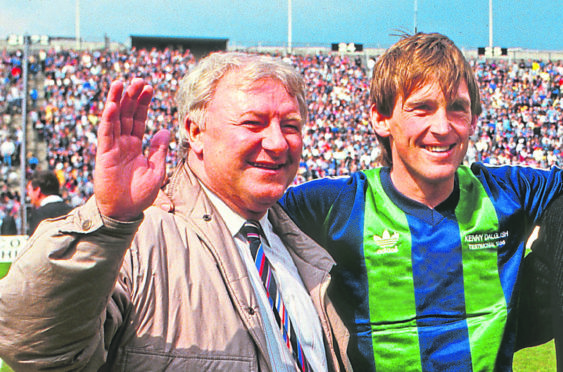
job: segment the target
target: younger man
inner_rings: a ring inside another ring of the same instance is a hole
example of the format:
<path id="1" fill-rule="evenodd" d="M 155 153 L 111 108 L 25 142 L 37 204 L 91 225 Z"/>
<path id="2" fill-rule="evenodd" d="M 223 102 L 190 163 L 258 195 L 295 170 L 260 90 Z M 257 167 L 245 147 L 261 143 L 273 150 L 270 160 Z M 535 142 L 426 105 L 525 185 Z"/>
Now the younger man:
<path id="1" fill-rule="evenodd" d="M 374 68 L 371 86 L 371 122 L 383 150 L 383 167 L 359 172 L 348 178 L 317 180 L 289 189 L 281 203 L 297 224 L 331 253 L 339 265 L 332 271 L 334 288 L 331 296 L 352 335 L 348 350 L 355 371 L 373 371 L 510 370 L 515 344 L 519 269 L 524 253 L 524 244 L 532 228 L 553 198 L 563 191 L 562 174 L 560 168 L 549 171 L 518 167 L 487 167 L 477 162 L 470 167 L 461 165 L 481 111 L 478 87 L 471 67 L 455 44 L 442 34 L 418 34 L 402 39 L 379 58 Z"/>

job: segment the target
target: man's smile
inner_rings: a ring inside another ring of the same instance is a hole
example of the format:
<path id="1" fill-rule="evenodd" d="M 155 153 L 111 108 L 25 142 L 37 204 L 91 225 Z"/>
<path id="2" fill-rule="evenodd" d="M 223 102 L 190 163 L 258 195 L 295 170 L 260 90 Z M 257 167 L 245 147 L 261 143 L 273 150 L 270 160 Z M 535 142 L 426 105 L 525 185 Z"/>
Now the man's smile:
<path id="1" fill-rule="evenodd" d="M 454 148 L 455 144 L 456 143 L 449 145 L 440 145 L 442 146 L 436 145 L 428 146 L 424 146 L 425 150 L 429 151 L 430 152 L 445 152 L 449 151 Z"/>

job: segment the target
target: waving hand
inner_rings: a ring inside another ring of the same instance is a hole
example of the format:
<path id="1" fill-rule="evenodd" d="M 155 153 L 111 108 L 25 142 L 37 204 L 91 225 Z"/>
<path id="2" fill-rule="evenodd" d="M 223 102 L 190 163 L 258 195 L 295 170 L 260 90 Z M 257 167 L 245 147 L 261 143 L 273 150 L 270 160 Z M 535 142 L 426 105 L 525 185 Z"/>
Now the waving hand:
<path id="1" fill-rule="evenodd" d="M 143 154 L 142 141 L 144 134 L 148 108 L 152 95 L 152 88 L 139 78 L 133 80 L 124 92 L 123 82 L 115 81 L 111 84 L 98 131 L 98 143 L 94 175 L 94 191 L 99 211 L 103 215 L 122 221 L 129 221 L 140 215 L 144 209 L 150 206 L 156 197 L 165 175 L 165 161 L 171 134 L 166 130 L 159 131 L 151 140 L 148 158 Z"/>

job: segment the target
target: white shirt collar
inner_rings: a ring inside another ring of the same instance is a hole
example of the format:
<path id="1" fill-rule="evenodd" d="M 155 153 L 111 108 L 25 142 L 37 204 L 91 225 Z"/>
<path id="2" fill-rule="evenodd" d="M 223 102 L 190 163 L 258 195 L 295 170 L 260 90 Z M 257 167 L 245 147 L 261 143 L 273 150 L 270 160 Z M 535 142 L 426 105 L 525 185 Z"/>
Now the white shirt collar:
<path id="1" fill-rule="evenodd" d="M 63 201 L 63 200 L 60 196 L 56 195 L 48 195 L 43 199 L 41 200 L 40 205 L 41 207 L 45 205 L 50 203 L 59 202 Z"/>
<path id="2" fill-rule="evenodd" d="M 235 237 L 240 231 L 243 225 L 247 220 L 235 212 L 220 198 L 210 190 L 202 183 L 200 181 L 200 184 L 214 206 L 218 211 L 220 215 L 223 219 L 232 237 Z M 259 221 L 262 228 L 265 232 L 267 239 L 268 235 L 267 230 L 271 229 L 270 224 L 268 218 L 268 210 L 265 214 Z"/>
<path id="3" fill-rule="evenodd" d="M 327 370 L 327 364 L 320 321 L 310 298 L 288 251 L 281 240 L 274 232 L 267 213 L 259 221 L 266 238 L 264 250 L 273 268 L 279 288 L 290 316 L 297 320 L 298 328 L 296 328 L 310 362 L 320 371 Z M 269 355 L 275 371 L 285 371 L 294 370 L 292 358 L 282 338 L 261 281 L 247 246 L 243 249 L 241 245 L 248 244 L 239 232 L 246 220 L 229 207 L 215 194 L 200 182 L 204 191 L 225 222 L 236 244 L 242 259 L 250 273 L 249 277 L 260 304 L 260 311 L 264 320 L 264 330 L 266 335 Z M 251 272 L 250 267 L 254 268 L 253 275 Z"/>

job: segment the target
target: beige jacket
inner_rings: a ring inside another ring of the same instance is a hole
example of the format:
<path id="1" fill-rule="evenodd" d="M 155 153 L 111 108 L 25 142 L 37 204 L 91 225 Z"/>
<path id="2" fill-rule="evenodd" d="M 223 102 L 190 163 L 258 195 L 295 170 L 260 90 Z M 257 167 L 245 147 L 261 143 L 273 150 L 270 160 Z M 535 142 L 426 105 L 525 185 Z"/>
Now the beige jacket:
<path id="1" fill-rule="evenodd" d="M 30 239 L 28 247 L 13 264 L 9 273 L 0 283 L 0 357 L 19 370 L 36 370 L 46 368 L 53 370 L 171 371 L 271 371 L 257 302 L 244 266 L 228 230 L 189 169 L 185 166 L 176 171 L 165 190 L 176 206 L 173 214 L 152 206 L 146 211 L 142 222 L 120 223 L 101 216 L 92 199 L 66 216 L 47 224 L 42 224 Z M 322 248 L 298 230 L 278 205 L 270 209 L 269 215 L 275 230 L 289 250 L 317 309 L 322 324 L 330 370 L 352 370 L 345 354 L 349 335 L 327 296 L 333 260 Z"/>

